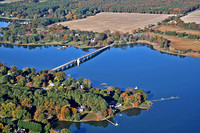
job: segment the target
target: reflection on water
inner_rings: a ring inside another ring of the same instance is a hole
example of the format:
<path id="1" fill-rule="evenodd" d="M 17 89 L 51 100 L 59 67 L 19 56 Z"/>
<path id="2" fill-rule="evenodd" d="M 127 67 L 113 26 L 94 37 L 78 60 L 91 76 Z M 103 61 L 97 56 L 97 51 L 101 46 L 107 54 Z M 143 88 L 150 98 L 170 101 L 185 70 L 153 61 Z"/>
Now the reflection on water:
<path id="1" fill-rule="evenodd" d="M 54 123 L 53 124 L 54 129 L 59 129 L 68 128 L 68 129 L 73 125 L 75 125 L 77 129 L 80 129 L 81 128 L 81 124 L 84 123 L 85 124 L 89 124 L 91 126 L 97 127 L 101 127 L 106 128 L 110 123 L 105 120 L 106 121 L 97 121 L 83 122 L 72 122 L 62 121 L 58 121 Z M 110 118 L 112 119 L 108 119 L 114 122 L 113 118 Z"/>
<path id="2" fill-rule="evenodd" d="M 54 123 L 53 124 L 53 128 L 56 129 L 61 129 L 65 128 L 69 129 L 72 125 L 76 125 L 75 126 L 77 130 L 77 131 L 82 132 L 82 131 L 84 132 L 87 130 L 84 128 L 80 126 L 84 123 L 85 124 L 89 124 L 90 126 L 97 127 L 102 127 L 104 128 L 109 127 L 107 126 L 111 124 L 107 121 L 105 120 L 103 121 L 99 121 L 95 122 L 97 121 L 83 122 L 77 122 L 73 123 L 73 122 L 62 121 L 58 121 Z M 134 108 L 132 109 L 131 109 L 123 111 L 122 115 L 123 114 L 122 118 L 123 117 L 129 116 L 128 117 L 134 116 L 138 116 L 140 115 L 142 111 L 141 109 Z M 115 122 L 115 117 L 108 120 L 112 121 L 114 124 Z M 125 114 L 126 116 L 123 115 Z"/>
<path id="3" fill-rule="evenodd" d="M 49 48 L 53 47 L 60 48 L 64 45 L 13 45 L 6 43 L 2 43 L 1 42 L 0 47 L 8 48 L 12 49 L 16 47 L 18 48 L 22 48 L 30 50 L 33 50 L 37 48 L 43 49 L 41 48 Z M 119 48 L 123 50 L 127 50 L 127 48 L 141 47 L 145 47 L 144 46 L 152 50 L 155 50 L 152 45 L 144 43 L 134 43 L 132 44 L 116 45 L 114 45 L 114 48 L 118 48 L 119 50 Z M 163 52 L 160 51 L 161 54 L 165 54 L 173 56 L 179 56 L 181 58 L 185 58 L 186 56 L 179 55 L 175 53 L 171 53 Z M 96 48 L 80 48 L 81 50 L 85 52 L 89 52 L 90 49 L 99 49 L 98 47 Z M 64 49 L 61 50 L 65 50 L 71 47 L 69 46 L 68 48 Z M 80 49 L 76 47 L 74 47 L 77 49 Z"/>
<path id="4" fill-rule="evenodd" d="M 135 108 L 131 109 L 123 111 L 123 113 L 124 113 L 128 116 L 137 116 L 141 114 L 142 110 L 140 109 Z"/>

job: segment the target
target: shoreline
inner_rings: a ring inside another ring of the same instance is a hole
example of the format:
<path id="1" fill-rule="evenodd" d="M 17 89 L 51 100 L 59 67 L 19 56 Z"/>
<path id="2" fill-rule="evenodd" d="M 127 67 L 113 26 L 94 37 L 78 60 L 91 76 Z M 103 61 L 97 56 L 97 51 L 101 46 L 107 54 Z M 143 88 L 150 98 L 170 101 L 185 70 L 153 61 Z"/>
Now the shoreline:
<path id="1" fill-rule="evenodd" d="M 97 117 L 96 119 L 89 120 L 85 120 L 75 121 L 77 120 L 70 121 L 65 119 L 61 120 L 58 120 L 58 122 L 61 121 L 72 122 L 76 123 L 85 122 L 92 122 L 90 121 L 98 122 L 105 121 L 107 119 L 113 118 L 113 117 L 119 113 L 120 113 L 127 110 L 137 108 L 135 109 L 140 109 L 145 110 L 150 109 L 150 108 L 152 105 L 145 107 L 140 106 L 130 107 L 126 107 L 118 112 L 118 113 L 112 115 L 114 116 L 110 116 L 103 118 L 101 118 L 101 119 Z"/>
<path id="2" fill-rule="evenodd" d="M 35 44 L 31 43 L 23 44 L 11 43 L 8 41 L 0 41 L 0 43 L 11 44 L 9 45 L 23 46 L 39 46 L 48 45 L 52 45 L 67 46 L 73 46 L 77 48 L 83 49 L 86 48 L 100 48 L 104 46 L 78 46 L 70 44 L 64 43 L 66 44 L 61 44 L 61 42 L 50 42 L 52 43 L 49 42 L 41 44 Z"/>
<path id="3" fill-rule="evenodd" d="M 146 43 L 152 45 L 155 50 L 166 53 L 171 54 L 183 56 L 187 56 L 191 57 L 200 58 L 200 54 L 197 52 L 189 52 L 185 54 L 180 53 L 180 51 L 178 51 L 173 48 L 168 48 L 172 50 L 166 51 L 161 48 L 160 48 L 159 44 L 154 43 L 146 40 L 139 40 L 135 42 L 127 42 L 127 44 L 136 43 Z"/>
<path id="4" fill-rule="evenodd" d="M 163 48 L 160 48 L 159 44 L 155 43 L 145 40 L 137 40 L 139 41 L 132 42 L 128 42 L 125 44 L 129 45 L 127 44 L 140 43 L 145 43 L 151 45 L 152 45 L 155 50 L 169 54 L 171 54 L 183 56 L 187 56 L 191 57 L 200 58 L 200 53 L 196 52 L 188 52 L 185 54 L 179 53 L 182 52 L 174 49 L 176 48 L 173 48 L 169 47 L 170 50 L 167 51 L 162 49 Z M 48 42 L 43 44 L 35 44 L 31 43 L 25 44 L 9 43 L 8 41 L 0 41 L 0 43 L 7 43 L 11 45 L 15 45 L 28 46 L 35 46 L 50 45 L 68 46 L 73 46 L 77 48 L 83 49 L 88 48 L 99 48 L 104 46 L 78 46 L 71 44 L 66 44 L 68 43 L 62 44 L 60 43 L 62 42 L 50 42 L 52 43 Z"/>
<path id="5" fill-rule="evenodd" d="M 0 19 L 13 20 L 17 20 L 21 21 L 19 20 L 26 21 L 30 21 L 32 19 L 20 19 L 15 17 L 11 18 L 7 17 L 0 17 Z"/>

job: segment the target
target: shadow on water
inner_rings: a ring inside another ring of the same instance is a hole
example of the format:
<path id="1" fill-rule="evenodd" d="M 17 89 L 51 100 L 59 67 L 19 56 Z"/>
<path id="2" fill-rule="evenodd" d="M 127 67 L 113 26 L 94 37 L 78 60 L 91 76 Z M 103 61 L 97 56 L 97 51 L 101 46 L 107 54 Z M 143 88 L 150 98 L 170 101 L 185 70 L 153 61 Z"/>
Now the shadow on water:
<path id="1" fill-rule="evenodd" d="M 114 48 L 121 48 L 123 50 L 127 50 L 128 47 L 132 48 L 137 47 L 146 47 L 152 49 L 150 50 L 155 50 L 155 51 L 157 50 L 152 47 L 154 46 L 146 43 L 131 43 L 133 44 L 130 44 L 126 45 L 128 44 L 118 45 L 114 45 Z M 163 52 L 160 51 L 161 54 L 165 54 L 173 56 L 179 56 L 180 58 L 184 58 L 187 56 L 179 55 L 177 53 L 173 53 L 169 51 Z"/>
<path id="2" fill-rule="evenodd" d="M 142 110 L 140 109 L 135 108 L 131 109 L 123 111 L 124 114 L 126 114 L 126 116 L 139 116 L 141 114 Z"/>
<path id="3" fill-rule="evenodd" d="M 6 43 L 1 43 L 0 46 L 1 47 L 13 49 L 17 47 L 18 48 L 22 48 L 30 50 L 33 50 L 37 48 L 41 48 L 39 49 L 46 48 L 54 47 L 58 47 L 61 45 L 13 45 Z"/>
<path id="4" fill-rule="evenodd" d="M 110 123 L 105 120 L 106 121 L 101 121 L 95 122 L 97 121 L 83 122 L 72 122 L 62 121 L 58 121 L 54 123 L 53 124 L 53 128 L 55 129 L 59 129 L 68 128 L 68 129 L 73 125 L 75 125 L 77 129 L 81 129 L 81 125 L 82 123 L 86 124 L 90 124 L 88 125 L 96 127 L 101 127 L 106 128 Z M 114 122 L 115 121 L 111 118 L 112 119 L 108 119 L 110 120 Z"/>
<path id="5" fill-rule="evenodd" d="M 0 46 L 1 47 L 13 49 L 16 47 L 18 48 L 22 48 L 30 50 L 33 50 L 37 48 L 41 48 L 39 49 L 45 48 L 56 47 L 56 48 L 64 46 L 65 45 L 44 45 L 46 44 L 40 45 L 14 45 L 6 43 L 1 43 Z M 131 43 L 133 44 L 130 44 L 126 45 L 128 44 L 118 45 L 114 45 L 114 48 L 119 48 L 123 50 L 127 50 L 128 47 L 132 48 L 137 47 L 146 47 L 152 49 L 150 50 L 155 50 L 152 45 L 144 43 Z M 161 54 L 165 54 L 173 56 L 179 56 L 181 58 L 185 58 L 186 56 L 179 55 L 176 53 L 169 53 L 169 51 L 163 52 L 160 51 Z M 99 49 L 100 47 L 96 48 L 80 48 L 80 49 L 85 52 L 89 52 L 90 49 Z M 79 49 L 79 48 L 75 48 L 78 49 Z"/>
<path id="6" fill-rule="evenodd" d="M 83 122 L 72 122 L 62 121 L 58 121 L 53 123 L 53 128 L 56 129 L 61 129 L 65 128 L 69 129 L 72 125 L 76 125 L 75 126 L 77 130 L 74 132 L 81 132 L 85 133 L 86 131 L 87 130 L 83 127 L 80 126 L 84 123 L 85 124 L 89 124 L 91 126 L 97 127 L 101 127 L 105 128 L 109 125 L 111 124 L 108 121 L 104 120 L 105 121 L 101 121 L 95 122 L 97 121 Z M 141 114 L 142 110 L 140 109 L 139 109 L 133 108 L 135 109 L 131 109 L 124 111 L 123 110 L 123 114 L 127 114 L 125 115 L 129 117 L 135 116 L 139 116 Z M 114 123 L 115 123 L 115 119 L 114 121 L 115 118 L 108 119 L 111 121 Z M 123 115 L 122 117 L 124 117 Z"/>

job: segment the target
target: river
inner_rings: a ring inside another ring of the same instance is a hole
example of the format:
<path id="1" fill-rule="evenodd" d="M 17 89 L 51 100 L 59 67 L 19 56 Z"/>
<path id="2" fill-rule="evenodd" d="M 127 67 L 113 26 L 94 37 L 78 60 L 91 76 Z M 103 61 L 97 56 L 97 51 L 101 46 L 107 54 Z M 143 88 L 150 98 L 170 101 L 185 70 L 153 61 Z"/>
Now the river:
<path id="1" fill-rule="evenodd" d="M 66 74 L 70 74 L 72 77 L 77 78 L 81 77 L 90 79 L 94 82 L 94 87 L 102 83 L 106 83 L 111 86 L 117 86 L 125 90 L 125 88 L 138 86 L 146 91 L 150 90 L 152 92 L 149 96 L 149 100 L 171 97 L 172 96 L 179 96 L 181 99 L 156 102 L 155 101 L 151 109 L 147 110 L 132 109 L 122 113 L 122 116 L 115 116 L 113 119 L 114 122 L 118 122 L 119 126 L 115 127 L 107 122 L 106 121 L 100 122 L 79 123 L 61 122 L 55 123 L 55 129 L 68 128 L 74 133 L 91 133 L 114 132 L 119 133 L 123 132 L 130 133 L 134 132 L 137 133 L 147 133 L 145 132 L 154 133 L 186 133 L 190 132 L 195 133 L 199 133 L 200 106 L 199 101 L 200 89 L 199 85 L 200 67 L 200 59 L 191 57 L 183 57 L 159 53 L 161 52 L 153 50 L 151 46 L 146 44 L 133 44 L 131 45 L 126 45 L 119 48 L 114 47 L 109 49 L 92 59 L 80 65 L 80 67 L 74 67 L 65 71 Z M 35 47 L 25 46 L 12 46 L 4 44 L 0 44 L 0 61 L 9 65 L 14 65 L 21 69 L 24 67 L 35 67 L 37 70 L 50 69 L 86 54 L 95 50 L 96 49 L 79 49 L 72 47 L 62 50 L 58 50 L 59 46 L 39 46 Z"/>

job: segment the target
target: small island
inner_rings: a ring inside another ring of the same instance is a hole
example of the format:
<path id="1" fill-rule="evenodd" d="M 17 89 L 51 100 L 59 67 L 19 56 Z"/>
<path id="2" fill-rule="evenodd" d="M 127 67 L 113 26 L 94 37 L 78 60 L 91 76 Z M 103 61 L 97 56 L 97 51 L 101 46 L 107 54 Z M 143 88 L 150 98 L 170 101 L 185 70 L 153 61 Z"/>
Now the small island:
<path id="1" fill-rule="evenodd" d="M 153 103 L 147 100 L 147 93 L 145 93 L 143 89 L 131 88 L 127 88 L 126 91 L 121 91 L 120 88 L 110 86 L 103 89 L 95 88 L 92 86 L 92 82 L 88 79 L 81 78 L 75 79 L 61 71 L 57 72 L 52 71 L 48 70 L 43 70 L 38 72 L 33 68 L 23 68 L 22 70 L 18 70 L 14 65 L 9 67 L 5 64 L 0 63 L 0 99 L 1 103 L 0 108 L 0 123 L 1 127 L 0 130 L 4 131 L 11 128 L 11 132 L 16 130 L 17 128 L 29 130 L 35 132 L 49 131 L 51 127 L 51 123 L 58 121 L 84 122 L 93 121 L 100 121 L 108 119 L 120 112 L 129 109 L 134 108 L 147 109 L 151 107 L 152 104 Z"/>

